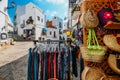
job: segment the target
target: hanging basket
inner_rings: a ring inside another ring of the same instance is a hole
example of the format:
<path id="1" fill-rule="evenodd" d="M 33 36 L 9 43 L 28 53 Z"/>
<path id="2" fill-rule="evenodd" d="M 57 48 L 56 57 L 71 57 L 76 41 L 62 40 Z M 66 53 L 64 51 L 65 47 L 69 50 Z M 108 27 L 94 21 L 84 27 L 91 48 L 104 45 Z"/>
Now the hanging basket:
<path id="1" fill-rule="evenodd" d="M 115 52 L 120 52 L 120 44 L 118 44 L 117 39 L 117 37 L 120 37 L 120 34 L 117 34 L 117 36 L 112 35 L 114 34 L 109 34 L 107 36 L 106 34 L 103 38 L 103 41 L 106 46 L 112 50 L 117 51 Z"/>
<path id="2" fill-rule="evenodd" d="M 103 79 L 107 77 L 106 76 L 102 69 L 95 67 L 85 67 L 85 68 L 82 73 L 82 80 L 105 80 Z"/>
<path id="3" fill-rule="evenodd" d="M 80 46 L 80 49 L 83 57 L 85 61 L 96 62 L 102 62 L 104 60 L 104 56 L 107 50 L 108 49 L 104 46 L 100 46 L 96 37 L 94 29 L 89 29 L 88 35 L 87 46 Z"/>
<path id="4" fill-rule="evenodd" d="M 93 28 L 97 27 L 97 26 L 99 23 L 98 17 L 97 16 L 93 10 L 89 9 L 88 9 L 86 13 L 82 13 L 80 20 L 81 23 L 83 27 L 88 28 Z"/>

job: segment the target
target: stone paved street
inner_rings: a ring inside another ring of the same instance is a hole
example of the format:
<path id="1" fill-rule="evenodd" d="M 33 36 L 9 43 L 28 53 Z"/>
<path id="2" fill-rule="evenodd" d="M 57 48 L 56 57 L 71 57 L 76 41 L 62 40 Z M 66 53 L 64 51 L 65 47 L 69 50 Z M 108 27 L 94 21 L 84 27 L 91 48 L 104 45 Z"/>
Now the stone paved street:
<path id="1" fill-rule="evenodd" d="M 28 54 L 27 56 L 28 52 L 28 49 L 31 47 L 33 47 L 33 42 L 15 42 L 17 43 L 13 46 L 10 46 L 10 47 L 1 51 L 0 52 L 1 56 L 0 54 L 0 80 L 27 80 L 27 66 Z"/>

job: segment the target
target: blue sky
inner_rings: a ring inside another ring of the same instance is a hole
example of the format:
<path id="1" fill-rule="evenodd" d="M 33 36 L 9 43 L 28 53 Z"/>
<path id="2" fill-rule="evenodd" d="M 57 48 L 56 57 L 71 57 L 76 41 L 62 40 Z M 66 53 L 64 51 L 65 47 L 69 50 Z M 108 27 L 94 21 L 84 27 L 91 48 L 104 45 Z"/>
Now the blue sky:
<path id="1" fill-rule="evenodd" d="M 26 5 L 27 3 L 32 2 L 33 3 L 44 11 L 47 17 L 47 19 L 51 20 L 52 16 L 56 15 L 57 16 L 63 19 L 65 18 L 63 17 L 67 17 L 68 11 L 68 0 L 12 0 L 8 0 L 8 6 L 10 6 L 10 3 L 13 1 L 16 3 L 16 7 L 11 9 L 8 10 L 8 13 L 12 21 L 13 21 L 14 14 L 16 10 L 16 8 L 18 5 Z"/>

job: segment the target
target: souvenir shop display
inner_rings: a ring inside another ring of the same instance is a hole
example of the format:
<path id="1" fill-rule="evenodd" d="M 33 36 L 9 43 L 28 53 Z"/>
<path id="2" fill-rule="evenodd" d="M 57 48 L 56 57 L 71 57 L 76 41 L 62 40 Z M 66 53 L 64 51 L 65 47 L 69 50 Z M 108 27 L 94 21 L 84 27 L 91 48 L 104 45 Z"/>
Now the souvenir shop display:
<path id="1" fill-rule="evenodd" d="M 83 45 L 80 45 L 80 51 L 84 60 L 84 69 L 82 73 L 82 80 L 120 80 L 120 34 L 119 36 L 120 32 L 120 4 L 118 0 L 82 0 L 81 11 L 82 14 L 80 18 L 80 24 L 82 25 L 83 31 Z M 93 20 L 93 16 L 95 17 L 94 20 Z M 86 17 L 85 13 L 86 15 L 87 13 L 87 19 Z M 96 18 L 96 21 L 93 21 L 95 20 Z M 88 20 L 89 24 L 87 22 Z M 94 26 L 91 25 L 95 24 L 94 25 Z M 97 21 L 98 18 L 98 23 Z M 92 11 L 94 12 L 91 12 Z M 90 15 L 91 14 L 93 15 Z M 91 16 L 88 16 L 89 15 Z M 91 21 L 93 22 L 90 22 Z"/>
<path id="2" fill-rule="evenodd" d="M 47 41 L 47 44 L 37 44 L 37 42 L 41 42 L 43 41 L 34 40 L 35 47 L 29 49 L 28 70 L 28 75 L 27 80 L 120 80 L 120 4 L 118 0 L 82 0 L 81 3 L 81 14 L 78 19 L 79 19 L 77 25 L 76 23 L 76 28 L 75 26 L 65 31 L 67 36 L 68 40 L 44 40 L 43 43 Z M 67 44 L 60 46 L 60 41 Z M 51 42 L 58 42 L 59 44 L 59 45 L 54 45 L 56 44 Z M 77 62 L 77 61 L 79 62 L 79 67 Z"/>

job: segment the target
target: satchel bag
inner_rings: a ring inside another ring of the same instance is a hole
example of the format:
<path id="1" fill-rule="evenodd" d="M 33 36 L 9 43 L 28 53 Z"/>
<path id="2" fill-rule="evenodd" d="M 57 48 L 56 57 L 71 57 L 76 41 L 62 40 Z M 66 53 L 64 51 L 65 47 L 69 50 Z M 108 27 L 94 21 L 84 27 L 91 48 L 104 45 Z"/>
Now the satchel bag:
<path id="1" fill-rule="evenodd" d="M 93 10 L 92 9 L 88 9 L 87 12 L 83 13 L 82 14 L 80 20 L 82 27 L 89 28 L 93 28 L 97 27 L 97 26 L 99 23 L 98 17 L 97 16 Z"/>
<path id="2" fill-rule="evenodd" d="M 116 36 L 113 34 L 106 34 L 105 36 L 104 34 L 103 40 L 104 44 L 109 48 L 114 51 L 119 52 L 120 52 L 120 34 L 117 34 Z"/>
<path id="3" fill-rule="evenodd" d="M 103 47 L 99 45 L 98 41 L 96 37 L 94 29 L 89 29 L 88 35 L 87 46 L 80 46 L 80 49 L 83 57 L 85 61 L 96 62 L 102 62 L 104 60 L 104 56 L 107 49 L 107 48 L 103 46 Z M 93 43 L 93 44 L 92 45 L 92 43 Z"/>

